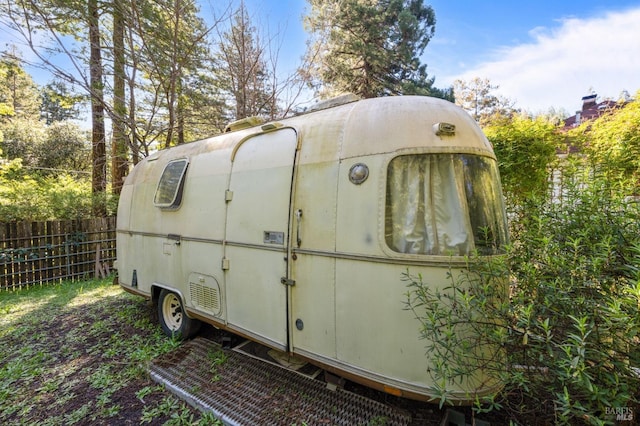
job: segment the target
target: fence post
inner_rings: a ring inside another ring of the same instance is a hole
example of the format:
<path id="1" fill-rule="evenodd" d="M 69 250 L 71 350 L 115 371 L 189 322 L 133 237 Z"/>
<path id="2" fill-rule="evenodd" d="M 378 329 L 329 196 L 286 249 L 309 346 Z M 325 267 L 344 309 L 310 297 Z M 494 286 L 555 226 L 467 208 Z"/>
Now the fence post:
<path id="1" fill-rule="evenodd" d="M 115 261 L 116 225 L 115 217 L 70 221 L 22 222 L 0 223 L 0 290 L 8 290 L 36 284 L 61 281 L 67 279 L 75 280 L 90 276 L 93 268 L 98 261 L 105 277 L 110 271 L 109 263 Z"/>
<path id="2" fill-rule="evenodd" d="M 9 255 L 10 246 L 7 241 L 9 233 L 8 230 L 8 224 L 1 224 L 0 229 L 0 289 L 9 289 L 12 285 L 11 275 L 9 274 L 10 270 L 10 253 Z"/>

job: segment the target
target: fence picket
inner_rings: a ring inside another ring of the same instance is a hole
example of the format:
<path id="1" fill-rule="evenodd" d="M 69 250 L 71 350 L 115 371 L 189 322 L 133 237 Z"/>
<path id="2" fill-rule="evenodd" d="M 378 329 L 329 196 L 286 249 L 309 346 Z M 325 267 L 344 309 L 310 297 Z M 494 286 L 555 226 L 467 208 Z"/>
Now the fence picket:
<path id="1" fill-rule="evenodd" d="M 111 266 L 116 257 L 116 217 L 70 221 L 0 223 L 0 290 L 9 290 L 65 280 L 80 280 L 94 275 L 96 252 L 96 246 L 100 245 L 100 255 L 101 263 Z"/>

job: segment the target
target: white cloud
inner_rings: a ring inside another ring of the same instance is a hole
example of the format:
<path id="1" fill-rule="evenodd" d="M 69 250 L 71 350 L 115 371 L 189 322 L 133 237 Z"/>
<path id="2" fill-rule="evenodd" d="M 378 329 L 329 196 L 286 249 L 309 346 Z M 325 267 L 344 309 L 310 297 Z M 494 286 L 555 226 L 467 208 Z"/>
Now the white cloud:
<path id="1" fill-rule="evenodd" d="M 592 89 L 600 96 L 617 99 L 623 89 L 633 94 L 640 89 L 640 25 L 640 7 L 622 12 L 611 12 L 602 17 L 587 19 L 572 18 L 563 20 L 558 28 L 546 29 L 538 27 L 529 31 L 533 42 L 499 49 L 495 53 L 495 60 L 483 63 L 456 77 L 466 81 L 476 77 L 489 78 L 492 83 L 500 86 L 499 93 L 517 102 L 515 106 L 534 112 L 544 111 L 551 107 L 564 108 L 571 113 L 581 107 L 580 99 Z"/>

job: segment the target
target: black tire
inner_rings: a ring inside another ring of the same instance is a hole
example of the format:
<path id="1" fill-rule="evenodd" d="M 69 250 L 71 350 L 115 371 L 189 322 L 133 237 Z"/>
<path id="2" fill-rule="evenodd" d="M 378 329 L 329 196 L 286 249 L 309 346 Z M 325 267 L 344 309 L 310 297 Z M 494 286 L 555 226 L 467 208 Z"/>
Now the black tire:
<path id="1" fill-rule="evenodd" d="M 162 289 L 159 296 L 157 308 L 159 320 L 161 326 L 164 333 L 169 336 L 181 339 L 187 339 L 195 335 L 201 326 L 201 322 L 195 319 L 190 318 L 186 315 L 182 301 L 179 295 L 166 289 Z"/>

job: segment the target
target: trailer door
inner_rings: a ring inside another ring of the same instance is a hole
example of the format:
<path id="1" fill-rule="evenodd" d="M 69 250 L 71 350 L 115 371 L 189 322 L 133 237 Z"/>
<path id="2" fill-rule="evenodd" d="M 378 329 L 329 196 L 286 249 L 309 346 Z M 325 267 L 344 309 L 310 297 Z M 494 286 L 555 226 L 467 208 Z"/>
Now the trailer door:
<path id="1" fill-rule="evenodd" d="M 289 221 L 293 170 L 297 144 L 297 135 L 293 129 L 284 129 L 257 135 L 243 142 L 237 149 L 233 159 L 227 202 L 227 215 L 225 257 L 222 262 L 225 273 L 226 303 L 228 314 L 228 327 L 276 348 L 287 349 L 287 286 L 282 284 L 282 277 L 287 278 L 287 253 L 289 242 Z"/>

